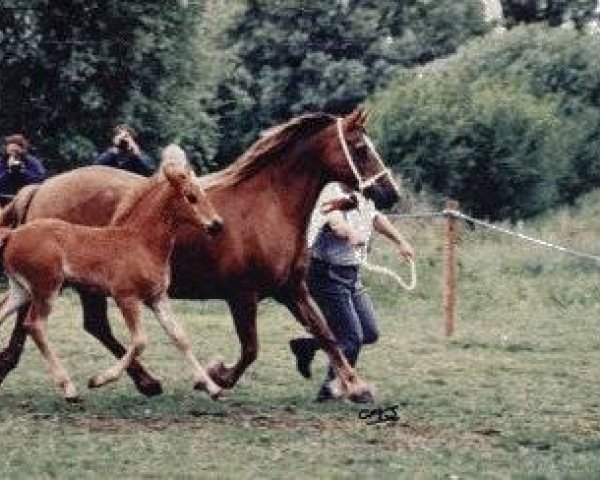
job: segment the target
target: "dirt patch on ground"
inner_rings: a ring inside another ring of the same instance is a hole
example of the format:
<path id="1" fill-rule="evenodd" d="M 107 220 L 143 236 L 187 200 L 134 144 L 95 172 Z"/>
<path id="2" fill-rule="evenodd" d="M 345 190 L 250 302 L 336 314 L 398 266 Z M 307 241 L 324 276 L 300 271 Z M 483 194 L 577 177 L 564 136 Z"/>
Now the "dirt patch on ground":
<path id="1" fill-rule="evenodd" d="M 90 417 L 70 417 L 64 422 L 74 427 L 84 429 L 90 432 L 108 434 L 123 434 L 138 432 L 142 429 L 153 431 L 161 431 L 174 428 L 195 430 L 205 429 L 208 424 L 213 425 L 218 424 L 268 432 L 301 432 L 306 435 L 317 434 L 332 431 L 355 437 L 359 443 L 379 449 L 395 451 L 407 451 L 442 447 L 450 449 L 464 448 L 487 449 L 501 433 L 493 429 L 485 428 L 470 432 L 459 432 L 447 429 L 442 429 L 414 421 L 396 421 L 367 426 L 357 418 L 345 412 L 343 416 L 324 414 L 320 416 L 309 417 L 287 412 L 260 414 L 241 411 L 227 412 L 190 411 L 188 416 L 169 418 L 154 417 L 140 418 L 119 418 L 98 416 Z"/>

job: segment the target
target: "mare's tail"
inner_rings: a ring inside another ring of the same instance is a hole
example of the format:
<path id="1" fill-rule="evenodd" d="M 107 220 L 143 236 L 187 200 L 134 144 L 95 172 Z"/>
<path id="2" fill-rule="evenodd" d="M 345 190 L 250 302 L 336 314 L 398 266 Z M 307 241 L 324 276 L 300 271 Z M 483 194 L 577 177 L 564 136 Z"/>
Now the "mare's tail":
<path id="1" fill-rule="evenodd" d="M 3 256 L 5 247 L 8 240 L 10 229 L 15 228 L 24 222 L 30 205 L 40 185 L 34 185 L 24 186 L 7 205 L 0 210 L 0 261 L 0 275 L 3 270 Z"/>
<path id="2" fill-rule="evenodd" d="M 0 210 L 0 227 L 11 227 L 13 228 L 23 223 L 24 223 L 29 207 L 40 185 L 34 185 L 24 186 L 7 205 Z"/>
<path id="3" fill-rule="evenodd" d="M 3 263 L 4 251 L 8 241 L 8 239 L 12 231 L 12 229 L 7 227 L 0 226 L 0 261 L 3 266 Z"/>

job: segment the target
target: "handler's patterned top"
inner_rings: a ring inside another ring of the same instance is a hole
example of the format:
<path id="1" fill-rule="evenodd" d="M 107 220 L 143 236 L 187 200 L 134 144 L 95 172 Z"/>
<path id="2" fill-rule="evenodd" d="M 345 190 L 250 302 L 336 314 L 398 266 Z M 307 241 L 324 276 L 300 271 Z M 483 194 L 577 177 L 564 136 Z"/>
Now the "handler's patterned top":
<path id="1" fill-rule="evenodd" d="M 378 213 L 372 202 L 366 199 L 361 194 L 356 194 L 359 201 L 357 208 L 346 212 L 334 211 L 324 215 L 320 213 L 321 204 L 328 200 L 341 197 L 345 195 L 340 185 L 336 183 L 330 183 L 324 189 L 318 201 L 309 225 L 308 241 L 312 256 L 319 259 L 335 265 L 359 265 L 359 259 L 365 257 L 373 228 L 373 219 Z M 358 232 L 361 240 L 358 246 L 353 248 L 347 240 L 336 236 L 328 225 L 328 221 L 337 217 L 341 217 L 348 223 L 352 229 Z"/>

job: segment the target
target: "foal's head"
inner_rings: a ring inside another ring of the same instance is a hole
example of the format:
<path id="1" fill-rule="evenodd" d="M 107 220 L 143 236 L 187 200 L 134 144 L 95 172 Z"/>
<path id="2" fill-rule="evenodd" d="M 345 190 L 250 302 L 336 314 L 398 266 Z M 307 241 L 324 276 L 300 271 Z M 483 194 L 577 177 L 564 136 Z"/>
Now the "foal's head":
<path id="1" fill-rule="evenodd" d="M 170 184 L 174 193 L 170 206 L 171 212 L 175 220 L 179 223 L 185 223 L 202 228 L 208 233 L 212 235 L 219 233 L 223 228 L 223 221 L 214 208 L 208 199 L 203 189 L 199 186 L 194 173 L 189 166 L 173 162 L 164 162 L 160 171 L 162 175 Z"/>
<path id="2" fill-rule="evenodd" d="M 326 139 L 325 165 L 330 174 L 331 180 L 339 181 L 362 192 L 365 196 L 373 200 L 378 208 L 389 208 L 398 201 L 400 197 L 399 188 L 391 173 L 386 167 L 376 151 L 372 142 L 366 134 L 365 127 L 368 116 L 362 109 L 357 109 L 345 117 L 337 118 L 334 124 L 328 127 L 323 133 Z"/>

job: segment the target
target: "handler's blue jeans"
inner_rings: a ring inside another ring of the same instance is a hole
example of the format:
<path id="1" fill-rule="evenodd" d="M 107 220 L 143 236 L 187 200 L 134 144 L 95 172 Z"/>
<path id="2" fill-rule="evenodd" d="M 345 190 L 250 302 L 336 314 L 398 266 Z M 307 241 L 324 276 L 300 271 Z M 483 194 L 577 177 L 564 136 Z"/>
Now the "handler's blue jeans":
<path id="1" fill-rule="evenodd" d="M 375 343 L 379 335 L 371 300 L 360 280 L 358 266 L 338 266 L 313 258 L 310 263 L 308 275 L 308 285 L 311 294 L 319 306 L 337 340 L 340 347 L 351 365 L 355 366 L 362 345 Z M 331 380 L 335 376 L 332 367 L 328 368 L 327 379 Z"/>

